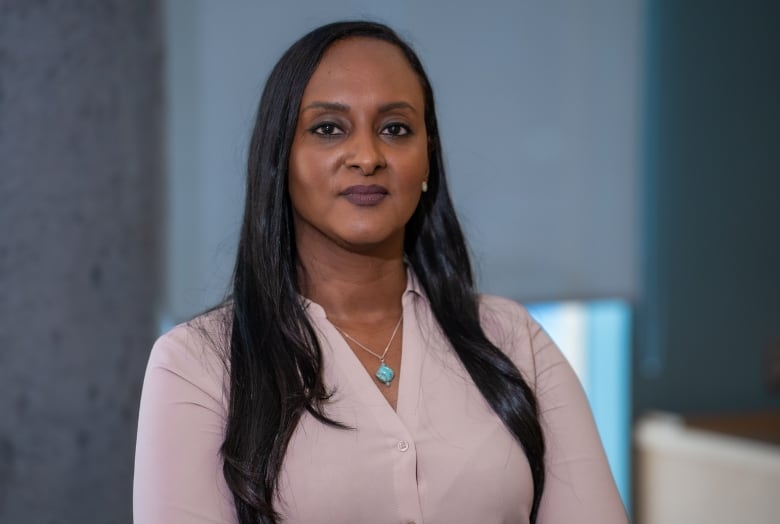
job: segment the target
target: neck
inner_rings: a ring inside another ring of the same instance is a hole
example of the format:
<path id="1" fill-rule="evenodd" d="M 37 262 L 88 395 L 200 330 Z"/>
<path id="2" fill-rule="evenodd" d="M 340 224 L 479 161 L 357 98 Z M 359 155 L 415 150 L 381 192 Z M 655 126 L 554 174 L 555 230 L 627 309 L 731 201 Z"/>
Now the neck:
<path id="1" fill-rule="evenodd" d="M 401 309 L 401 297 L 406 287 L 407 279 L 402 250 L 400 247 L 390 252 L 356 253 L 333 245 L 325 250 L 309 250 L 299 244 L 298 249 L 300 263 L 299 278 L 302 293 L 308 298 L 322 306 L 330 319 L 334 321 L 345 321 L 361 323 L 372 323 L 399 316 Z"/>

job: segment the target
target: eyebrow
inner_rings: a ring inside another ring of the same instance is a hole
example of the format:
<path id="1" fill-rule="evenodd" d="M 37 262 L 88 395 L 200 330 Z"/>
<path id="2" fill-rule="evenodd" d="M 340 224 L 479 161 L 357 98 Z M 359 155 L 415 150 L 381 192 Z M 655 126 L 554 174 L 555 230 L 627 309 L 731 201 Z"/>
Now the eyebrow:
<path id="1" fill-rule="evenodd" d="M 316 101 L 309 104 L 303 108 L 303 111 L 314 109 L 322 109 L 330 111 L 343 112 L 348 112 L 350 108 L 345 104 L 334 102 Z M 405 109 L 416 113 L 416 109 L 409 103 L 404 101 L 398 101 L 381 105 L 378 109 L 378 113 L 384 113 L 398 109 Z"/>
<path id="2" fill-rule="evenodd" d="M 407 102 L 401 101 L 397 102 L 393 102 L 380 106 L 379 111 L 381 113 L 383 113 L 398 109 L 406 109 L 411 111 L 416 112 L 415 108 Z"/>
<path id="3" fill-rule="evenodd" d="M 331 111 L 344 112 L 349 112 L 349 106 L 340 103 L 316 101 L 309 104 L 303 108 L 303 112 L 312 109 L 323 109 Z"/>

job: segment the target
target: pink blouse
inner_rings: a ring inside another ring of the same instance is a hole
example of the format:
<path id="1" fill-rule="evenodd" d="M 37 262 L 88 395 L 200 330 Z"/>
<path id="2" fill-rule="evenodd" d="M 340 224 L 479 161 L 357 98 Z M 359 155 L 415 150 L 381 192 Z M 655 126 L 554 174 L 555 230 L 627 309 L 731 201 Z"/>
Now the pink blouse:
<path id="1" fill-rule="evenodd" d="M 532 476 L 522 449 L 482 397 L 436 324 L 427 299 L 411 272 L 403 300 L 403 347 L 397 406 L 395 412 L 319 305 L 308 301 L 307 312 L 322 344 L 325 382 L 337 390 L 326 413 L 355 430 L 329 428 L 305 413 L 290 442 L 280 479 L 276 507 L 287 523 L 382 523 L 471 524 L 528 523 L 533 493 Z M 221 357 L 202 329 L 219 337 L 219 327 L 212 316 L 197 318 L 200 327 L 182 324 L 159 339 L 152 350 L 144 382 L 139 419 L 134 480 L 134 519 L 137 524 L 236 523 L 232 496 L 224 481 L 220 452 L 227 410 L 226 377 Z M 627 519 L 608 466 L 586 399 L 574 372 L 553 342 L 518 303 L 485 295 L 481 300 L 481 320 L 486 333 L 516 364 L 537 394 L 546 442 L 546 482 L 537 523 L 626 524 Z"/>

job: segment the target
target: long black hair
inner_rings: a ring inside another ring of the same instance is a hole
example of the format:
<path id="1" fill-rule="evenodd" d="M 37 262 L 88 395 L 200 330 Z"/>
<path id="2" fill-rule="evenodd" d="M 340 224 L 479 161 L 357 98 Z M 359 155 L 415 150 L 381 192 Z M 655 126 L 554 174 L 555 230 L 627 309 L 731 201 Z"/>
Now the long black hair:
<path id="1" fill-rule="evenodd" d="M 392 29 L 377 23 L 360 21 L 332 23 L 315 29 L 293 44 L 274 66 L 263 91 L 250 144 L 245 207 L 233 279 L 229 347 L 230 400 L 225 439 L 222 446 L 225 479 L 234 496 L 239 523 L 276 522 L 280 517 L 272 505 L 288 443 L 301 417 L 306 411 L 324 424 L 344 427 L 323 412 L 330 393 L 322 379 L 322 352 L 299 296 L 298 261 L 287 178 L 289 157 L 303 93 L 325 50 L 337 40 L 359 36 L 384 40 L 400 48 L 418 77 L 424 93 L 426 131 L 429 137 L 430 159 L 428 189 L 406 227 L 404 246 L 408 261 L 428 296 L 436 320 L 482 395 L 521 445 L 530 464 L 534 486 L 531 522 L 535 521 L 544 484 L 544 443 L 534 393 L 506 355 L 488 340 L 480 324 L 477 298 L 466 245 L 447 189 L 432 89 L 418 56 Z"/>

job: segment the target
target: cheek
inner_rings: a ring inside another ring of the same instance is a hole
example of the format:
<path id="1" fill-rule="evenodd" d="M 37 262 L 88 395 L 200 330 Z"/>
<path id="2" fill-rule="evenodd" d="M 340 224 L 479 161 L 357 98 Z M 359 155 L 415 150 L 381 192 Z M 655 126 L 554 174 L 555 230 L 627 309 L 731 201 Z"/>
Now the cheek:
<path id="1" fill-rule="evenodd" d="M 319 158 L 320 156 L 304 150 L 300 151 L 293 150 L 291 156 L 288 169 L 288 190 L 293 208 L 301 214 L 305 214 L 306 208 L 316 207 L 318 202 L 317 195 L 324 196 L 329 190 L 330 177 L 327 172 L 327 159 Z"/>
<path id="2" fill-rule="evenodd" d="M 293 175 L 291 170 L 289 177 L 288 184 L 288 192 L 292 208 L 296 214 L 300 214 L 300 210 L 305 196 L 302 192 L 302 186 L 298 182 L 298 181 Z"/>
<path id="3" fill-rule="evenodd" d="M 306 178 L 300 176 L 300 173 L 296 175 L 291 172 L 288 189 L 291 205 L 294 213 L 307 220 L 312 220 L 325 212 L 324 205 L 325 199 L 323 193 L 325 189 L 315 184 Z"/>
<path id="4" fill-rule="evenodd" d="M 423 148 L 414 153 L 405 157 L 403 161 L 402 171 L 405 175 L 403 181 L 406 186 L 415 191 L 420 191 L 422 182 L 428 178 L 429 166 L 429 159 L 427 149 Z"/>
<path id="5" fill-rule="evenodd" d="M 288 163 L 291 182 L 294 174 L 300 185 L 322 185 L 325 181 L 329 180 L 343 162 L 341 157 L 342 153 L 339 149 L 321 150 L 310 147 L 302 146 L 292 150 L 289 163 Z"/>
<path id="6" fill-rule="evenodd" d="M 290 200 L 293 210 L 296 214 L 304 217 L 308 217 L 316 212 L 316 199 L 313 198 L 314 194 L 311 177 L 311 173 L 299 164 L 291 163 L 288 175 L 288 191 Z"/>

